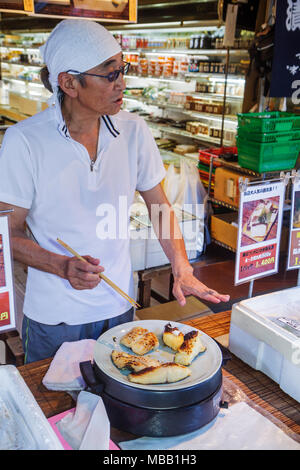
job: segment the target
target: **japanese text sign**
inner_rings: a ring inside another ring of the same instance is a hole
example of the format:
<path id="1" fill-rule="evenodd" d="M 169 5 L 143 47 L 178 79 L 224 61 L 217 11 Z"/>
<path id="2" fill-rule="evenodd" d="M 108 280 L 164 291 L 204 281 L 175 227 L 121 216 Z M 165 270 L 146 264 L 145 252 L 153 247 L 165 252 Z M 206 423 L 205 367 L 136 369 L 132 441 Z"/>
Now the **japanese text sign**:
<path id="1" fill-rule="evenodd" d="M 292 195 L 291 212 L 290 234 L 289 241 L 289 245 L 288 264 L 287 269 L 295 269 L 300 268 L 300 182 L 298 178 L 293 183 Z"/>
<path id="2" fill-rule="evenodd" d="M 269 182 L 262 183 L 255 185 L 250 185 L 240 194 L 239 221 L 236 259 L 235 274 L 235 285 L 246 282 L 275 273 L 278 269 L 279 253 L 285 186 L 284 182 L 279 181 L 275 183 Z"/>
<path id="3" fill-rule="evenodd" d="M 9 233 L 9 215 L 3 216 L 0 215 L 0 332 L 15 328 L 16 324 L 15 319 L 14 296 L 12 266 Z"/>

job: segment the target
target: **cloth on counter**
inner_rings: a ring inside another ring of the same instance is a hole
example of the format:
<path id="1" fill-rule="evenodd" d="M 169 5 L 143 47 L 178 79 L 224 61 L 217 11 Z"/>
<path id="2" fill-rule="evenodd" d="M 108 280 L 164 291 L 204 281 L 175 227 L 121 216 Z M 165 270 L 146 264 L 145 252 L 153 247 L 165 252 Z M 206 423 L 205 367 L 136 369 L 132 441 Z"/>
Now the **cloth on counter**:
<path id="1" fill-rule="evenodd" d="M 109 450 L 110 432 L 110 425 L 102 398 L 89 392 L 81 391 L 78 396 L 75 412 L 68 414 L 58 422 L 56 425 L 59 431 L 62 436 L 74 450 Z"/>
<path id="2" fill-rule="evenodd" d="M 119 443 L 122 450 L 214 450 L 300 450 L 300 443 L 293 439 L 271 421 L 244 402 L 240 402 L 231 406 L 227 409 L 222 409 L 216 418 L 211 422 L 202 428 L 189 434 L 171 437 L 159 438 L 143 437 L 135 440 Z"/>
<path id="3" fill-rule="evenodd" d="M 76 407 L 74 412 L 70 413 L 61 419 L 56 425 L 59 431 L 62 436 L 74 450 L 108 450 L 110 437 L 110 425 L 106 410 L 101 397 L 88 392 L 84 391 L 86 385 L 81 375 L 79 364 L 85 361 L 93 360 L 94 356 L 94 349 L 96 341 L 91 339 L 85 339 L 83 340 L 63 343 L 56 353 L 42 382 L 47 389 L 65 391 L 71 393 L 77 392 L 74 398 L 76 401 Z"/>
<path id="4" fill-rule="evenodd" d="M 73 391 L 82 391 L 86 386 L 81 374 L 79 364 L 85 361 L 92 361 L 94 356 L 94 349 L 96 341 L 91 339 L 85 339 L 83 340 L 63 343 L 55 355 L 51 363 L 49 368 L 42 381 L 43 385 L 50 390 Z"/>

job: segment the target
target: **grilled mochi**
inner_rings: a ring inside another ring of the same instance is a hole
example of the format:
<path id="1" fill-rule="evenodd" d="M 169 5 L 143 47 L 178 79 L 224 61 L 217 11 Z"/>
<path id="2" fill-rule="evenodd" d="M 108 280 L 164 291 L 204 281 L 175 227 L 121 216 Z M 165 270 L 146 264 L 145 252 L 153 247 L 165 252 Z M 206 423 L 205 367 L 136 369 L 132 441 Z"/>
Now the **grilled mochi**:
<path id="1" fill-rule="evenodd" d="M 139 355 L 143 355 L 147 353 L 153 349 L 156 349 L 159 345 L 158 339 L 154 333 L 150 332 L 146 329 L 140 327 L 136 327 L 131 330 L 124 336 L 121 338 L 120 343 L 131 349 L 134 353 Z"/>
<path id="2" fill-rule="evenodd" d="M 121 351 L 113 350 L 111 356 L 113 362 L 117 368 L 122 369 L 129 369 L 137 372 L 149 367 L 156 367 L 161 365 L 161 362 L 151 358 L 148 356 L 144 357 L 134 356 Z"/>
<path id="3" fill-rule="evenodd" d="M 165 326 L 163 334 L 163 342 L 169 347 L 175 351 L 177 351 L 182 344 L 184 340 L 184 336 L 182 332 L 176 327 L 172 327 L 170 323 L 169 323 L 165 325 Z"/>
<path id="4" fill-rule="evenodd" d="M 199 331 L 191 331 L 184 336 L 184 341 L 180 347 L 175 355 L 174 359 L 175 363 L 185 365 L 189 365 L 198 354 L 205 351 L 206 347 L 202 345 L 201 339 L 201 335 Z"/>
<path id="5" fill-rule="evenodd" d="M 157 367 L 150 367 L 142 370 L 138 372 L 134 372 L 128 375 L 128 378 L 131 382 L 145 385 L 150 384 L 171 383 L 179 381 L 191 375 L 190 369 L 179 364 L 175 364 L 174 362 L 169 362 L 161 365 Z"/>

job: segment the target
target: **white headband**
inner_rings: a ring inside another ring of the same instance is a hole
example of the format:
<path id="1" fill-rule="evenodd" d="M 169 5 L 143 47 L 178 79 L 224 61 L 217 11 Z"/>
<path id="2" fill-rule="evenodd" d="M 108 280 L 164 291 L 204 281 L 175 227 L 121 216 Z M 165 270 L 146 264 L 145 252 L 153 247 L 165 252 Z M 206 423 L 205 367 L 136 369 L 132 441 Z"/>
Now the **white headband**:
<path id="1" fill-rule="evenodd" d="M 46 42 L 40 49 L 44 62 L 49 71 L 49 81 L 52 87 L 54 97 L 56 97 L 58 86 L 58 74 L 72 69 L 81 72 L 86 71 L 102 63 L 109 58 L 121 52 L 121 47 L 110 32 L 98 23 L 88 20 L 67 19 L 62 21 L 54 28 Z"/>

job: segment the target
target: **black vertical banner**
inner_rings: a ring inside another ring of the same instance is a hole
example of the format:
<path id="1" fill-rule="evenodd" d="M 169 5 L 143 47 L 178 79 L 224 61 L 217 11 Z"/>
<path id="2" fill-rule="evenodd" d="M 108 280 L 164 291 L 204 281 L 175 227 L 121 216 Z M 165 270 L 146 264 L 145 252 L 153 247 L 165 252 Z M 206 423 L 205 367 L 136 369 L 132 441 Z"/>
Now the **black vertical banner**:
<path id="1" fill-rule="evenodd" d="M 272 76 L 270 92 L 270 97 L 291 97 L 297 86 L 296 81 L 300 79 L 300 0 L 277 0 L 275 32 L 275 45 L 272 72 Z"/>

